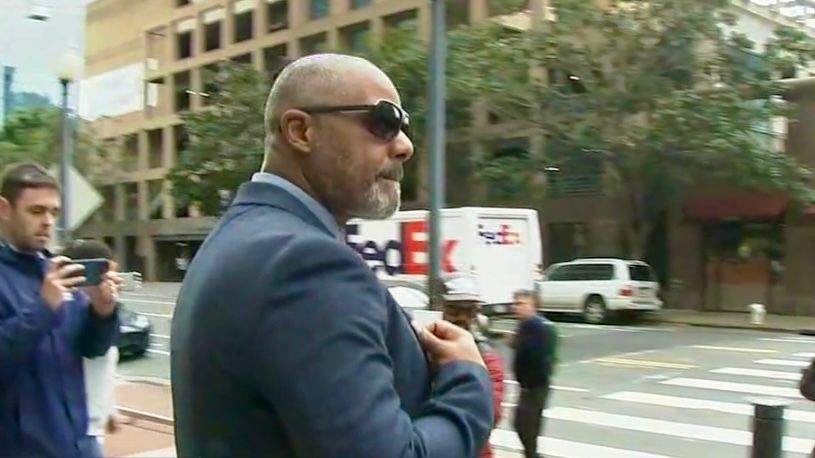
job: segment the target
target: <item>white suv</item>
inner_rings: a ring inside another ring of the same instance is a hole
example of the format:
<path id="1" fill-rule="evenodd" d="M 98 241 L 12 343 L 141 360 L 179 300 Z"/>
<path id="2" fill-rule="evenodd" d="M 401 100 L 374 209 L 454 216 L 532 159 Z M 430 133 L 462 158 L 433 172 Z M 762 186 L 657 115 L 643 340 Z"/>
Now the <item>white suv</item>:
<path id="1" fill-rule="evenodd" d="M 643 262 L 610 258 L 612 259 L 578 259 L 570 262 L 554 264 L 548 268 L 538 286 L 541 310 L 552 312 L 582 313 L 588 323 L 601 323 L 607 321 L 613 312 L 624 311 L 650 311 L 659 310 L 662 306 L 662 301 L 658 298 L 659 284 L 653 271 L 649 265 Z"/>

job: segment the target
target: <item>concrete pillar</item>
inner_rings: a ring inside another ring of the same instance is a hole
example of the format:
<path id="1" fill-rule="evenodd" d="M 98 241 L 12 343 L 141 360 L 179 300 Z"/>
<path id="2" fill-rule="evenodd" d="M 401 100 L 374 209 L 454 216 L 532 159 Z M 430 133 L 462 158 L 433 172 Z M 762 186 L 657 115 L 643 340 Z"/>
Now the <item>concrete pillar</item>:
<path id="1" fill-rule="evenodd" d="M 327 31 L 327 51 L 334 51 L 339 50 L 340 45 L 339 32 L 335 27 Z"/>
<path id="2" fill-rule="evenodd" d="M 222 29 L 222 48 L 225 48 L 234 42 L 234 2 L 230 0 L 224 3 L 225 12 Z"/>
<path id="3" fill-rule="evenodd" d="M 432 15 L 430 2 L 426 2 L 419 7 L 417 15 L 418 29 L 419 38 L 423 41 L 430 42 L 431 34 L 431 23 Z"/>
<path id="4" fill-rule="evenodd" d="M 138 218 L 140 221 L 149 220 L 149 198 L 148 181 L 142 180 L 137 183 L 138 191 Z"/>
<path id="5" fill-rule="evenodd" d="M 267 33 L 268 29 L 268 12 L 266 0 L 258 0 L 253 14 L 253 18 L 254 38 L 256 39 L 264 37 Z M 261 61 L 260 62 L 262 66 L 262 60 L 255 60 L 255 62 Z"/>
<path id="6" fill-rule="evenodd" d="M 147 131 L 142 130 L 137 133 L 137 170 L 147 170 L 149 167 L 149 139 Z"/>
<path id="7" fill-rule="evenodd" d="M 489 18 L 489 14 L 488 0 L 470 0 L 469 9 L 469 22 L 472 24 L 480 22 Z"/>
<path id="8" fill-rule="evenodd" d="M 119 264 L 119 269 L 126 269 L 128 264 L 126 244 L 124 236 L 119 235 L 114 237 L 114 246 L 110 248 L 112 248 L 114 252 L 114 258 Z"/>
<path id="9" fill-rule="evenodd" d="M 114 185 L 114 194 L 115 198 L 114 209 L 114 215 L 115 221 L 121 222 L 125 220 L 125 210 L 126 202 L 125 189 L 125 185 L 121 183 Z"/>
<path id="10" fill-rule="evenodd" d="M 190 89 L 194 93 L 190 95 L 190 106 L 192 110 L 200 109 L 203 105 L 203 101 L 200 94 L 203 90 L 203 84 L 202 67 L 190 69 Z"/>
<path id="11" fill-rule="evenodd" d="M 295 29 L 308 20 L 308 10 L 309 6 L 307 0 L 301 0 L 297 1 L 288 1 L 289 9 L 289 28 Z"/>
<path id="12" fill-rule="evenodd" d="M 371 33 L 375 36 L 380 36 L 384 31 L 384 21 L 382 17 L 378 16 L 370 20 Z"/>
<path id="13" fill-rule="evenodd" d="M 144 281 L 157 281 L 157 261 L 155 241 L 148 235 L 139 236 L 138 244 L 139 242 L 139 252 L 144 261 L 144 270 L 143 275 Z"/>

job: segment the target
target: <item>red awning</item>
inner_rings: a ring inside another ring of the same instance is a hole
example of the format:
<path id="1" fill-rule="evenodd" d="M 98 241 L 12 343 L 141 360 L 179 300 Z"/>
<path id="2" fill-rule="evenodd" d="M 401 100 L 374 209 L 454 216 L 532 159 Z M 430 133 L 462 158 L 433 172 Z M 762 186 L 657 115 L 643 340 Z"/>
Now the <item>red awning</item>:
<path id="1" fill-rule="evenodd" d="M 687 200 L 683 207 L 686 216 L 692 219 L 707 221 L 714 221 L 738 218 L 752 220 L 760 220 L 777 219 L 786 209 L 790 201 L 788 196 L 781 194 L 764 194 L 743 192 L 700 196 L 694 197 Z"/>

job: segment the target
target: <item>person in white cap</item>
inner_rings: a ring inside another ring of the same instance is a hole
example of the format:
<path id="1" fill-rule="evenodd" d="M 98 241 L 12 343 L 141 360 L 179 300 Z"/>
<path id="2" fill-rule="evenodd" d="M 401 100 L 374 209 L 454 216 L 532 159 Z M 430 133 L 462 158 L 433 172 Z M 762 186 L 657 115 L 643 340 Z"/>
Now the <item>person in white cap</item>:
<path id="1" fill-rule="evenodd" d="M 494 420 L 493 426 L 497 425 L 501 419 L 503 395 L 504 388 L 503 383 L 504 378 L 503 361 L 498 351 L 491 346 L 488 340 L 479 330 L 478 319 L 482 301 L 475 282 L 466 277 L 459 277 L 448 281 L 445 285 L 446 292 L 444 296 L 443 319 L 471 332 L 476 340 L 479 350 L 488 370 L 492 385 Z M 487 441 L 479 454 L 479 458 L 490 458 L 494 456 L 489 441 Z"/>

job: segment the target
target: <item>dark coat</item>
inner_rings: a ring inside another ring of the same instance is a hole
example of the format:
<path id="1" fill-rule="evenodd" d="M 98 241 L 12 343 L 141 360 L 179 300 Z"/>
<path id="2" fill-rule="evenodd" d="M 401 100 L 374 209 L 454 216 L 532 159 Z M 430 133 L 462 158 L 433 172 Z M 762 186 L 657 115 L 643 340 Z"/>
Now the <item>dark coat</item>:
<path id="1" fill-rule="evenodd" d="M 433 379 L 422 348 L 404 313 L 355 251 L 349 248 L 296 197 L 277 185 L 252 181 L 241 187 L 232 206 L 199 250 L 188 270 L 174 315 L 171 348 L 172 384 L 178 457 L 296 457 L 305 458 L 476 457 L 492 426 L 491 386 L 486 369 L 473 363 L 446 364 Z"/>

